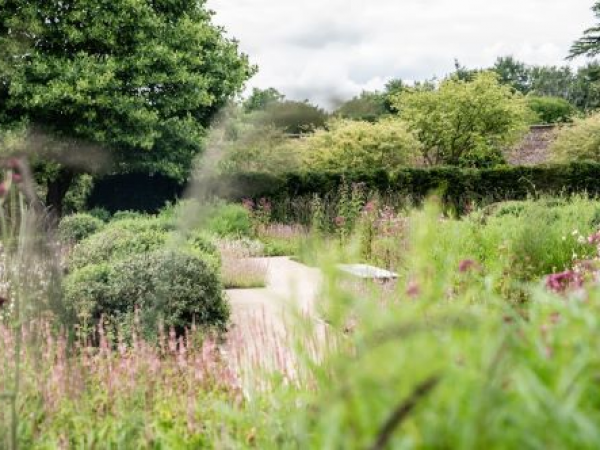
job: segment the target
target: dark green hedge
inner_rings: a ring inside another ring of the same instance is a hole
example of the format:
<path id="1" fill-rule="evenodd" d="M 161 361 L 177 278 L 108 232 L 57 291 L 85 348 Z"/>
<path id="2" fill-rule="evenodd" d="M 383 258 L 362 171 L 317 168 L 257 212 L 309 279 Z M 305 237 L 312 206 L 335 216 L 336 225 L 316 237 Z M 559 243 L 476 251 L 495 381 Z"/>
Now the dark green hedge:
<path id="1" fill-rule="evenodd" d="M 136 173 L 110 175 L 94 180 L 94 185 L 91 193 L 87 201 L 88 208 L 104 208 L 112 213 L 126 210 L 150 213 L 156 213 L 168 202 L 173 202 L 182 195 L 183 187 L 179 181 L 160 174 Z"/>
<path id="2" fill-rule="evenodd" d="M 489 169 L 463 169 L 454 167 L 418 168 L 404 168 L 393 173 L 379 172 L 347 173 L 322 173 L 314 172 L 285 174 L 280 176 L 264 174 L 241 174 L 211 181 L 210 186 L 213 194 L 233 200 L 237 200 L 248 197 L 277 199 L 318 194 L 325 196 L 336 190 L 343 182 L 352 183 L 364 183 L 369 190 L 409 197 L 418 201 L 435 192 L 444 192 L 444 198 L 446 202 L 460 208 L 464 204 L 474 201 L 479 203 L 523 199 L 532 195 L 555 195 L 585 192 L 591 195 L 598 195 L 600 191 L 600 163 L 573 163 L 564 165 L 553 165 L 529 167 L 501 167 Z"/>
<path id="3" fill-rule="evenodd" d="M 201 192 L 231 200 L 266 197 L 273 200 L 290 199 L 318 194 L 324 197 L 333 197 L 342 183 L 364 183 L 369 190 L 385 194 L 405 197 L 418 202 L 430 194 L 443 191 L 446 204 L 461 209 L 469 202 L 488 203 L 505 200 L 520 200 L 532 195 L 553 195 L 586 192 L 591 195 L 600 195 L 600 163 L 573 163 L 572 164 L 525 167 L 501 167 L 489 169 L 463 169 L 455 167 L 415 168 L 404 168 L 392 173 L 377 171 L 354 173 L 329 173 L 317 172 L 289 173 L 281 175 L 254 173 L 231 175 L 203 181 Z M 139 174 L 107 177 L 97 182 L 89 202 L 90 207 L 101 206 L 111 211 L 128 210 L 155 212 L 167 201 L 171 201 L 180 196 L 184 189 L 175 181 L 164 177 Z"/>

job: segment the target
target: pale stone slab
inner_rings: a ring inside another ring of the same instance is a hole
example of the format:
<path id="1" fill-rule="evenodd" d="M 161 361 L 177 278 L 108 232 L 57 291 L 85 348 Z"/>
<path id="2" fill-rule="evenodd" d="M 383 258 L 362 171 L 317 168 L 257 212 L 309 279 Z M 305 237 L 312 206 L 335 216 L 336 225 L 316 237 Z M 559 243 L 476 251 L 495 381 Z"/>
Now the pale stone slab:
<path id="1" fill-rule="evenodd" d="M 398 278 L 398 274 L 383 269 L 368 265 L 362 264 L 341 264 L 337 266 L 340 270 L 358 278 L 380 280 L 385 280 L 394 279 Z"/>

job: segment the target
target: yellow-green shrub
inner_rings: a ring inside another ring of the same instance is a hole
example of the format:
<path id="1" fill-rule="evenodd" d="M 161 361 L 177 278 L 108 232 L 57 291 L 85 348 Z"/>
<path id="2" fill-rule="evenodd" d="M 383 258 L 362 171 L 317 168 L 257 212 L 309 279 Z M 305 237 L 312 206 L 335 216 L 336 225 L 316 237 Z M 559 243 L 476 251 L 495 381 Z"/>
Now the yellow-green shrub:
<path id="1" fill-rule="evenodd" d="M 391 170 L 414 163 L 419 152 L 420 145 L 418 140 L 402 121 L 395 119 L 386 119 L 376 123 L 341 120 L 330 122 L 328 130 L 319 130 L 313 135 L 306 138 L 302 143 L 305 165 L 315 170 L 342 171 L 379 170 Z"/>
<path id="2" fill-rule="evenodd" d="M 582 119 L 575 119 L 572 126 L 567 125 L 560 129 L 554 142 L 551 147 L 551 151 L 555 160 L 560 162 L 583 161 L 589 161 L 600 162 L 600 113 Z"/>

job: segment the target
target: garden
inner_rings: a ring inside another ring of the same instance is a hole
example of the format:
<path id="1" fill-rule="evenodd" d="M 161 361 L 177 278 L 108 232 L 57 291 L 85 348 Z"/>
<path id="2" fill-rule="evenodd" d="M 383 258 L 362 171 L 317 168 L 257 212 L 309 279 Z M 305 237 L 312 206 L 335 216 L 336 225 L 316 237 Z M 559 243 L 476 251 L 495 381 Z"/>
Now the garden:
<path id="1" fill-rule="evenodd" d="M 274 88 L 243 90 L 257 69 L 199 1 L 68 2 L 0 0 L 0 449 L 232 449 L 597 448 L 600 437 L 600 68 L 596 61 L 577 67 L 534 66 L 503 56 L 491 67 L 468 69 L 456 61 L 454 71 L 443 78 L 410 83 L 392 78 L 383 91 L 365 92 L 329 110 L 305 101 L 290 100 Z M 599 55 L 598 28 L 589 29 L 573 46 L 570 57 Z M 513 163 L 539 127 L 548 133 L 528 164 Z"/>

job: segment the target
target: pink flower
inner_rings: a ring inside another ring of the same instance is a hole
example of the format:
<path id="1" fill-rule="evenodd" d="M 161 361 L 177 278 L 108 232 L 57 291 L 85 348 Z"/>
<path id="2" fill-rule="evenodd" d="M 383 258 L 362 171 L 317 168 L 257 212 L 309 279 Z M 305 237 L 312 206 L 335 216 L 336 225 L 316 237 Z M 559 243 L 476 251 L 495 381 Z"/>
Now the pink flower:
<path id="1" fill-rule="evenodd" d="M 364 205 L 363 210 L 364 213 L 371 213 L 375 210 L 376 206 L 375 201 L 371 200 Z"/>
<path id="2" fill-rule="evenodd" d="M 259 201 L 259 205 L 262 210 L 266 212 L 270 212 L 272 210 L 272 206 L 270 202 L 266 199 L 265 198 L 261 198 Z"/>
<path id="3" fill-rule="evenodd" d="M 16 158 L 10 158 L 6 163 L 6 167 L 7 167 L 11 169 L 17 169 L 19 166 L 19 160 Z"/>
<path id="4" fill-rule="evenodd" d="M 576 288 L 580 288 L 583 284 L 583 279 L 581 275 L 571 270 L 566 270 L 566 271 L 554 274 L 548 276 L 546 280 L 546 287 L 551 290 L 558 293 L 563 293 L 569 289 Z"/>
<path id="5" fill-rule="evenodd" d="M 417 282 L 413 281 L 410 281 L 406 289 L 406 295 L 412 298 L 415 298 L 419 296 L 421 291 L 419 286 Z"/>
<path id="6" fill-rule="evenodd" d="M 255 204 L 253 200 L 248 198 L 246 198 L 242 200 L 242 204 L 244 208 L 245 208 L 249 211 L 252 212 L 255 206 Z"/>
<path id="7" fill-rule="evenodd" d="M 462 261 L 459 263 L 459 272 L 461 273 L 465 273 L 470 271 L 478 267 L 477 263 L 473 260 L 471 259 L 467 259 Z"/>
<path id="8" fill-rule="evenodd" d="M 346 223 L 346 218 L 341 216 L 337 216 L 334 220 L 335 225 L 338 227 L 343 227 Z"/>
<path id="9" fill-rule="evenodd" d="M 600 244 L 600 231 L 588 237 L 588 243 L 591 244 Z"/>
<path id="10" fill-rule="evenodd" d="M 22 182 L 22 176 L 18 173 L 13 173 L 12 178 L 12 179 L 14 183 L 18 183 Z"/>

